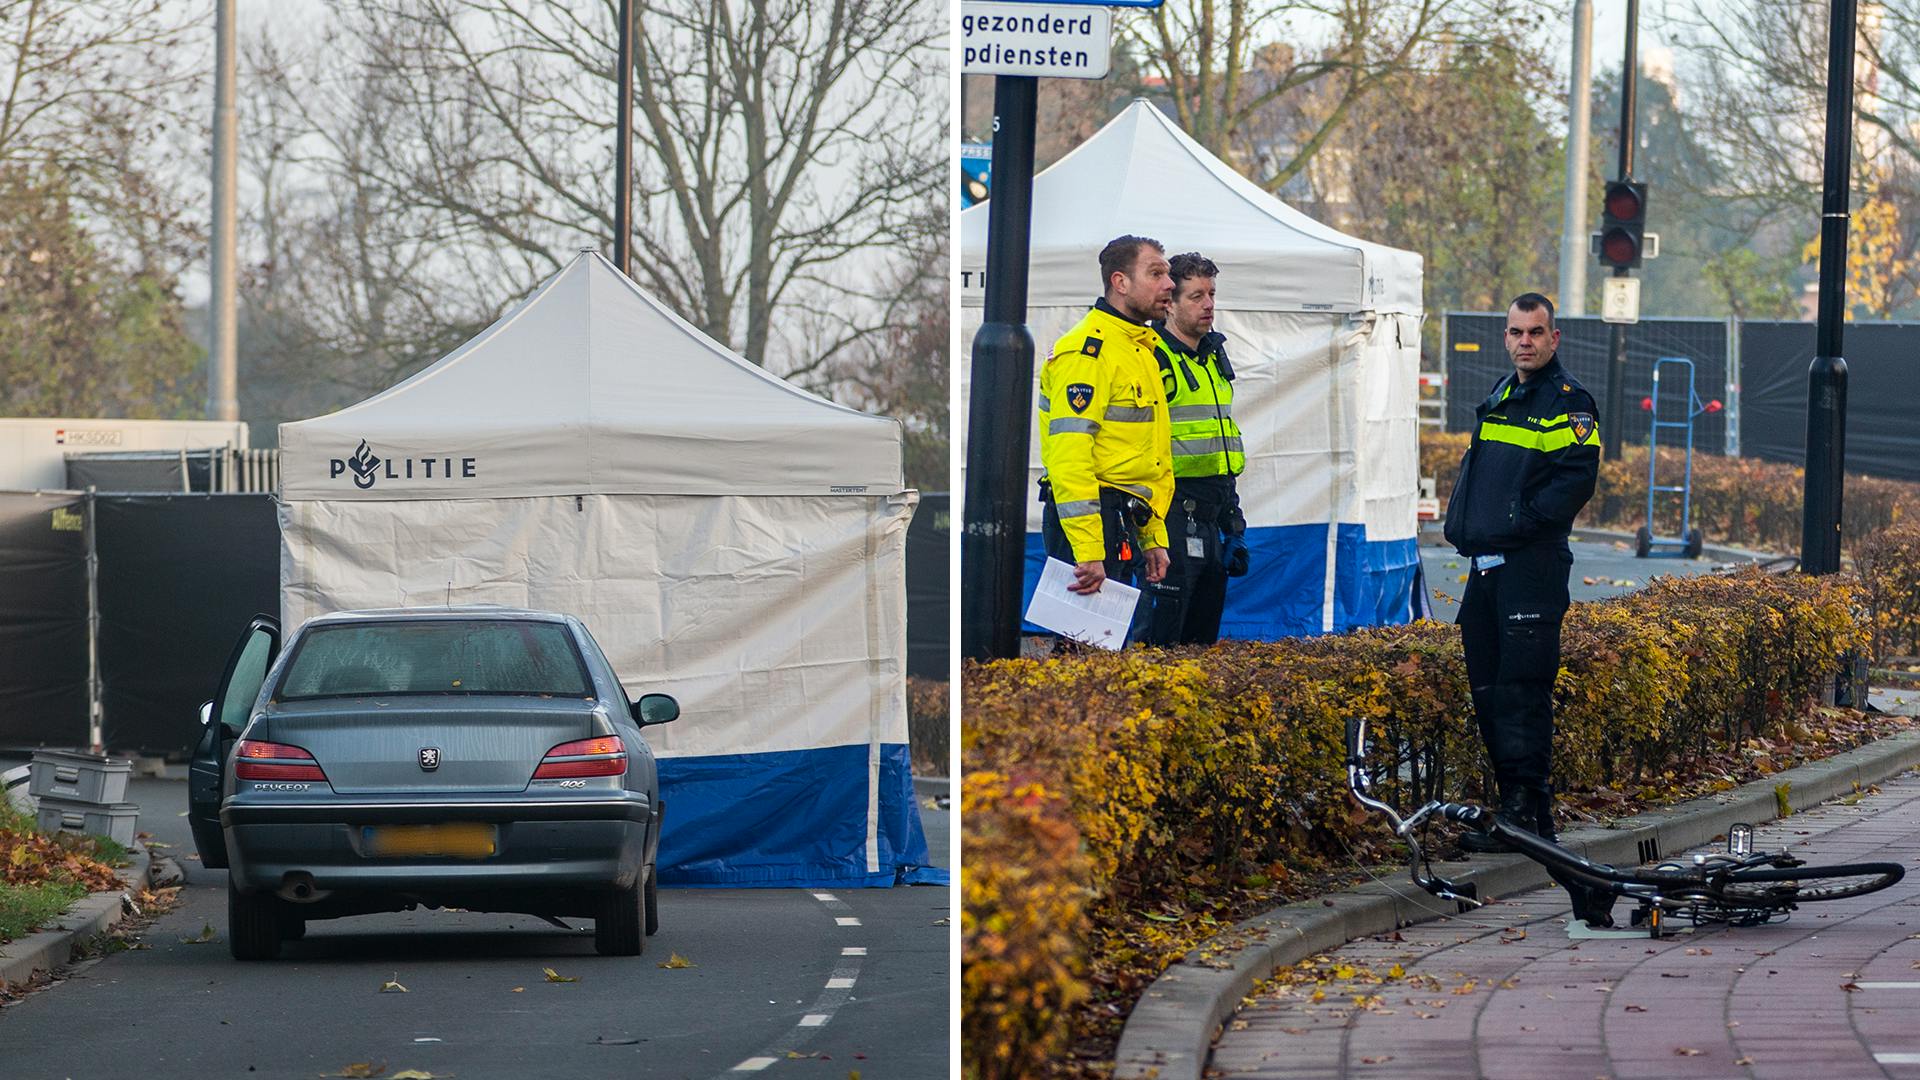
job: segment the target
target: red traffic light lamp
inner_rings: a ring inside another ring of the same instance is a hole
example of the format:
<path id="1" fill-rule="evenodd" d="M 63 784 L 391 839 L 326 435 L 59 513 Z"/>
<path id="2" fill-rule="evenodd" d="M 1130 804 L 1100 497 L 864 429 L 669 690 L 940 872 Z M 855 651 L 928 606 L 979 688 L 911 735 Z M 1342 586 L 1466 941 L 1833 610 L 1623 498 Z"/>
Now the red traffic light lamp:
<path id="1" fill-rule="evenodd" d="M 1613 180 L 1607 182 L 1603 199 L 1603 208 L 1599 244 L 1600 259 L 1603 265 L 1617 269 L 1636 268 L 1642 264 L 1645 240 L 1647 184 L 1629 180 Z"/>

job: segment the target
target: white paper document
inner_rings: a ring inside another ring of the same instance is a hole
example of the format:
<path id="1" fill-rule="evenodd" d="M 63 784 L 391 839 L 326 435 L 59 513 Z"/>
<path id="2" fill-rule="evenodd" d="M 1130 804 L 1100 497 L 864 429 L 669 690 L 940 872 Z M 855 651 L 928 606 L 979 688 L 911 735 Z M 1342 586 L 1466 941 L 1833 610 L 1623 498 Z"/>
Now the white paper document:
<path id="1" fill-rule="evenodd" d="M 1070 592 L 1067 587 L 1075 581 L 1075 566 L 1049 556 L 1025 616 L 1026 621 L 1071 639 L 1111 650 L 1124 648 L 1128 629 L 1140 598 L 1140 589 L 1108 579 L 1095 594 L 1083 595 Z"/>

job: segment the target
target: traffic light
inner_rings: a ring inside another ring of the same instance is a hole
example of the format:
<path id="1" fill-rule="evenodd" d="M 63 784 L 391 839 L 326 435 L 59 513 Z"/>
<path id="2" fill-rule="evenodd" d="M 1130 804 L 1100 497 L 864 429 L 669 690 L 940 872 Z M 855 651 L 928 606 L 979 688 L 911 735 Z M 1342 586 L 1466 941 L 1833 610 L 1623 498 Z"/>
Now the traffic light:
<path id="1" fill-rule="evenodd" d="M 1634 268 L 1640 266 L 1644 258 L 1647 184 L 1629 180 L 1611 180 L 1606 184 L 1599 242 L 1599 257 L 1603 265 L 1614 268 Z"/>

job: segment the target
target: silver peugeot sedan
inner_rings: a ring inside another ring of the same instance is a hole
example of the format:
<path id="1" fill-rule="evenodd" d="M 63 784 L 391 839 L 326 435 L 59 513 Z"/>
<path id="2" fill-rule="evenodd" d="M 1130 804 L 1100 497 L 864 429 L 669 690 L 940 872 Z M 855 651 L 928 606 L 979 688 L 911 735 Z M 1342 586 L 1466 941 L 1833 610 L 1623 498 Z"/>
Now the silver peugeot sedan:
<path id="1" fill-rule="evenodd" d="M 428 906 L 593 919 L 597 951 L 607 955 L 639 955 L 658 926 L 655 869 L 663 813 L 655 762 L 641 729 L 677 718 L 680 708 L 669 694 L 650 693 L 631 703 L 600 648 L 578 618 L 495 606 L 341 612 L 308 621 L 282 646 L 277 620 L 257 615 L 234 648 L 213 700 L 201 708 L 204 730 L 190 766 L 190 822 L 205 866 L 229 869 L 229 942 L 240 960 L 271 959 L 312 920 Z"/>

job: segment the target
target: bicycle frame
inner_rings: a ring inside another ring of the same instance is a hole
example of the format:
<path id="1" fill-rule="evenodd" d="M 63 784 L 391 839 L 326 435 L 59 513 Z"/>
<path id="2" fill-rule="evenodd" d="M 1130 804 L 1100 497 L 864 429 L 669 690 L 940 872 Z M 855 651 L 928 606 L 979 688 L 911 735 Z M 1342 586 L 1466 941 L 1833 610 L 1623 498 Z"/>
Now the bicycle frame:
<path id="1" fill-rule="evenodd" d="M 1371 795 L 1371 780 L 1365 769 L 1366 721 L 1349 719 L 1347 768 L 1349 789 L 1363 806 L 1385 816 L 1409 847 L 1413 883 L 1437 898 L 1460 902 L 1463 910 L 1481 904 L 1472 883 L 1457 883 L 1421 869 L 1428 862 L 1413 831 L 1435 815 L 1487 832 L 1555 874 L 1556 879 L 1638 901 L 1650 924 L 1657 928 L 1661 911 L 1690 909 L 1696 921 L 1703 917 L 1736 921 L 1751 918 L 1759 921 L 1792 907 L 1791 901 L 1763 904 L 1744 903 L 1724 892 L 1725 877 L 1734 871 L 1764 866 L 1791 868 L 1802 863 L 1784 852 L 1745 855 L 1694 855 L 1694 865 L 1623 870 L 1591 861 L 1550 841 L 1501 822 L 1491 810 L 1477 805 L 1430 801 L 1403 819 L 1394 808 Z"/>

